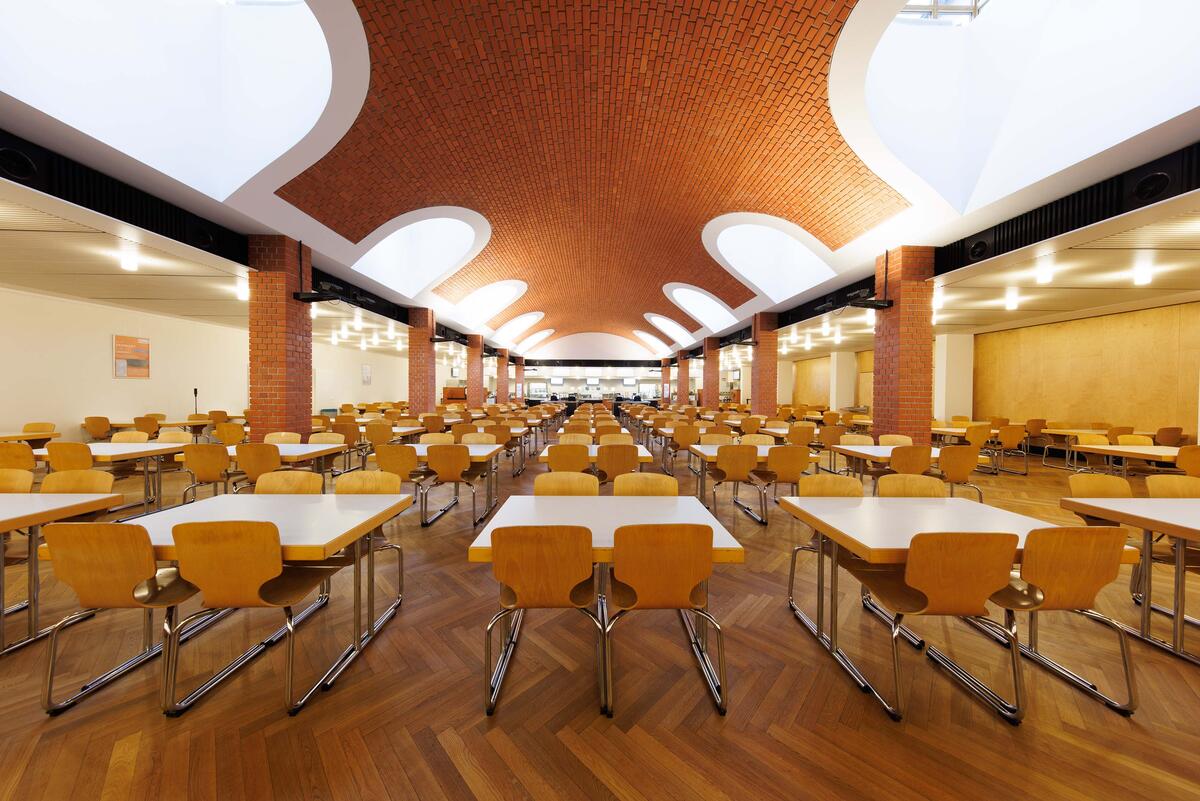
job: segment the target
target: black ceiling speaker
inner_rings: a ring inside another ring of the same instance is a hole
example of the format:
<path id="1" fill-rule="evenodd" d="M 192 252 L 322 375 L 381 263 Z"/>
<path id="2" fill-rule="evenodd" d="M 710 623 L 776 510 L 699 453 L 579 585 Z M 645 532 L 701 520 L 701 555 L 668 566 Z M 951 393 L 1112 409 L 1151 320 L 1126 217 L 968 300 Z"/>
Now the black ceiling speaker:
<path id="1" fill-rule="evenodd" d="M 0 130 L 0 177 L 18 183 L 44 191 L 46 186 L 47 172 L 45 154 L 41 148 L 31 146 L 22 140 Z"/>
<path id="2" fill-rule="evenodd" d="M 993 226 L 968 238 L 966 245 L 966 257 L 967 263 L 975 263 L 991 257 L 994 253 L 995 230 Z"/>
<path id="3" fill-rule="evenodd" d="M 1122 211 L 1128 211 L 1143 207 L 1176 196 L 1183 190 L 1182 169 L 1182 153 L 1177 151 L 1162 158 L 1128 171 L 1122 175 Z"/>

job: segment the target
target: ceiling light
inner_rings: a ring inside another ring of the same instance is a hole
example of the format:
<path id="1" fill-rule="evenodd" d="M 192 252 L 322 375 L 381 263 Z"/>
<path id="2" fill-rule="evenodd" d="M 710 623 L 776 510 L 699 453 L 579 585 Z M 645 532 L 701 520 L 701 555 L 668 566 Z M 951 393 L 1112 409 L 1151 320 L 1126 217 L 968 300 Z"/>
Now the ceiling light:
<path id="1" fill-rule="evenodd" d="M 932 315 L 931 324 L 935 326 L 939 324 L 939 315 L 937 311 L 934 311 Z"/>
<path id="2" fill-rule="evenodd" d="M 797 344 L 799 341 L 799 332 L 797 327 L 793 326 L 790 335 L 789 339 L 792 344 Z"/>
<path id="3" fill-rule="evenodd" d="M 1035 270 L 1036 283 L 1043 285 L 1048 284 L 1052 282 L 1054 275 L 1054 263 L 1049 259 L 1044 259 L 1040 261 Z"/>
<path id="4" fill-rule="evenodd" d="M 310 319 L 316 319 L 319 315 L 318 306 L 314 303 L 309 304 L 310 308 Z"/>
<path id="5" fill-rule="evenodd" d="M 842 330 L 840 324 L 834 329 L 833 339 L 833 343 L 836 345 L 842 343 L 843 339 L 842 334 Z"/>
<path id="6" fill-rule="evenodd" d="M 349 327 L 347 322 L 343 321 L 340 328 L 339 336 L 343 339 L 348 339 L 349 335 Z"/>
<path id="7" fill-rule="evenodd" d="M 248 301 L 250 298 L 250 289 L 248 279 L 244 278 L 240 278 L 236 280 L 235 289 L 235 294 L 238 300 L 243 301 Z"/>
<path id="8" fill-rule="evenodd" d="M 876 322 L 876 313 L 875 309 L 867 309 L 864 315 L 865 324 L 874 329 Z"/>
<path id="9" fill-rule="evenodd" d="M 945 301 L 943 288 L 940 286 L 936 286 L 933 291 L 932 302 L 932 308 L 935 310 L 943 309 Z"/>
<path id="10" fill-rule="evenodd" d="M 828 318 L 823 318 L 820 331 L 822 336 L 829 336 L 831 327 Z"/>
<path id="11" fill-rule="evenodd" d="M 122 270 L 129 272 L 134 272 L 138 271 L 139 267 L 138 255 L 136 251 L 131 250 L 121 251 L 120 258 L 120 266 Z"/>
<path id="12" fill-rule="evenodd" d="M 397 336 L 395 326 L 395 321 L 389 320 L 388 324 L 387 333 L 387 337 L 391 340 L 395 340 Z"/>
<path id="13" fill-rule="evenodd" d="M 380 343 L 380 339 L 378 331 L 372 333 L 371 344 L 373 346 L 378 346 Z"/>
<path id="14" fill-rule="evenodd" d="M 1147 253 L 1141 253 L 1137 256 L 1132 275 L 1134 285 L 1142 286 L 1150 284 L 1153 276 L 1153 263 L 1151 254 Z"/>
<path id="15" fill-rule="evenodd" d="M 785 356 L 788 355 L 788 348 L 787 344 L 784 344 L 780 351 L 781 355 Z"/>
<path id="16" fill-rule="evenodd" d="M 356 309 L 354 314 L 353 325 L 355 331 L 361 331 L 364 326 L 362 314 L 362 310 Z"/>
<path id="17" fill-rule="evenodd" d="M 336 346 L 340 343 L 339 342 L 338 333 L 335 331 L 331 333 L 330 339 L 331 345 Z"/>
<path id="18" fill-rule="evenodd" d="M 367 340 L 365 336 L 362 336 L 360 343 L 360 350 L 365 351 L 367 350 Z"/>
<path id="19" fill-rule="evenodd" d="M 1007 310 L 1015 310 L 1018 308 L 1020 300 L 1019 291 L 1017 287 L 1008 287 L 1005 292 L 1004 305 Z"/>
<path id="20" fill-rule="evenodd" d="M 397 340 L 395 344 L 397 352 L 398 351 L 403 351 L 404 347 L 403 341 L 399 340 Z"/>
<path id="21" fill-rule="evenodd" d="M 813 346 L 812 341 L 811 334 L 806 332 L 804 342 L 804 350 L 811 350 Z"/>

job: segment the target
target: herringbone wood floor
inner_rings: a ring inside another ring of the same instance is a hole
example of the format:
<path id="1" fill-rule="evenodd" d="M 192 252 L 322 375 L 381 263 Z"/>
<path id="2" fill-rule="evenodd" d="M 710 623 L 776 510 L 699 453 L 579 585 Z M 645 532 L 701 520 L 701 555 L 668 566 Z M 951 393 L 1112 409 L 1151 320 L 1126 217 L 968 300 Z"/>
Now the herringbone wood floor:
<path id="1" fill-rule="evenodd" d="M 761 527 L 723 502 L 717 514 L 746 547 L 746 564 L 720 567 L 711 583 L 714 611 L 727 630 L 731 697 L 728 717 L 714 711 L 673 613 L 639 612 L 617 630 L 617 713 L 612 721 L 598 714 L 590 624 L 576 613 L 530 613 L 496 716 L 487 719 L 482 710 L 482 627 L 496 607 L 496 587 L 488 567 L 466 563 L 470 512 L 457 510 L 423 531 L 411 509 L 387 527 L 387 535 L 404 546 L 407 559 L 406 599 L 399 615 L 337 684 L 294 719 L 282 712 L 281 649 L 271 651 L 180 719 L 167 719 L 157 710 L 157 661 L 57 718 L 46 718 L 37 704 L 45 647 L 33 646 L 0 661 L 0 798 L 10 799 L 450 799 L 471 798 L 962 799 L 1171 799 L 1200 797 L 1200 670 L 1141 644 L 1133 644 L 1142 707 L 1132 719 L 1121 718 L 1027 663 L 1029 714 L 1023 726 L 1009 727 L 911 649 L 902 650 L 908 701 L 905 721 L 895 724 L 843 674 L 790 615 L 785 603 L 788 552 L 809 533 L 778 509 L 772 509 L 770 527 Z M 66 632 L 61 666 L 72 680 L 100 672 L 139 648 L 139 617 L 111 611 Z M 1108 688 L 1121 681 L 1116 645 L 1106 629 L 1073 616 L 1057 615 L 1043 620 L 1043 648 Z M 279 624 L 278 612 L 240 612 L 183 648 L 180 679 L 187 688 Z M 979 476 L 989 502 L 1053 522 L 1073 521 L 1058 505 L 1066 473 L 1038 469 L 1028 478 Z M 302 678 L 315 677 L 348 639 L 349 579 L 341 576 L 330 607 L 299 628 L 298 671 Z M 857 585 L 843 579 L 842 644 L 883 687 L 890 686 L 885 629 L 856 603 Z M 916 621 L 914 629 L 1005 689 L 1004 652 L 955 621 Z M 46 572 L 44 618 L 53 621 L 72 608 L 76 600 Z M 1104 591 L 1101 608 L 1133 623 L 1136 616 L 1123 582 Z M 501 477 L 502 494 L 528 494 L 538 465 L 519 478 Z M 812 564 L 806 556 L 798 593 L 810 605 L 816 596 Z M 23 594 L 24 567 L 9 569 L 10 602 Z M 392 586 L 389 560 L 381 561 L 381 583 Z M 1164 570 L 1156 587 L 1167 598 L 1171 578 Z M 137 478 L 121 485 L 136 493 Z"/>

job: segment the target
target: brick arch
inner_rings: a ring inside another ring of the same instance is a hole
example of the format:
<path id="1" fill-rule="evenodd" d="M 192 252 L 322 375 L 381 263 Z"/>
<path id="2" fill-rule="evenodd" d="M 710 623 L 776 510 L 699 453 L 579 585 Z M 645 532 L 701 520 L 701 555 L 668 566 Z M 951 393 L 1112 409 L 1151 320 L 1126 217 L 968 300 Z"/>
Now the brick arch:
<path id="1" fill-rule="evenodd" d="M 280 196 L 354 242 L 406 209 L 454 204 L 477 210 L 493 224 L 493 239 L 471 263 L 436 287 L 434 292 L 454 302 L 481 285 L 512 277 L 529 283 L 527 295 L 492 321 L 494 327 L 523 311 L 542 310 L 556 335 L 593 330 L 629 336 L 648 310 L 663 313 L 692 330 L 698 327 L 662 295 L 662 285 L 675 281 L 700 285 L 734 308 L 753 298 L 753 291 L 711 259 L 700 241 L 704 223 L 724 213 L 751 210 L 792 220 L 834 250 L 905 207 L 903 199 L 867 169 L 842 139 L 828 109 L 827 76 L 832 48 L 855 0 L 772 0 L 716 6 L 708 0 L 663 0 L 589 5 L 501 0 L 456 6 L 434 0 L 356 0 L 371 45 L 371 89 L 353 128 L 325 157 L 279 190 Z"/>

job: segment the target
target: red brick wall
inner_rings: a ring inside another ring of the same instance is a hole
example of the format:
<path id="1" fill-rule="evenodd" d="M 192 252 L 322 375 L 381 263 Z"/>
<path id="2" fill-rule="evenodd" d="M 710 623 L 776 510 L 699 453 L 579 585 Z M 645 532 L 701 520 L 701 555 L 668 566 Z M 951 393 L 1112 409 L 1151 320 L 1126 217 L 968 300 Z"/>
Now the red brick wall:
<path id="1" fill-rule="evenodd" d="M 758 313 L 753 318 L 754 357 L 751 367 L 751 381 L 750 388 L 752 413 L 773 416 L 777 405 L 778 385 L 778 354 L 777 315 L 773 313 Z"/>
<path id="2" fill-rule="evenodd" d="M 516 397 L 517 401 L 523 401 L 525 394 L 524 362 L 522 357 L 516 361 L 515 371 Z"/>
<path id="3" fill-rule="evenodd" d="M 486 391 L 484 386 L 483 367 L 483 340 L 481 335 L 468 335 L 468 340 L 466 362 L 466 382 L 467 404 L 469 408 L 476 408 L 481 407 L 485 404 Z"/>
<path id="4" fill-rule="evenodd" d="M 888 297 L 895 302 L 892 308 L 878 311 L 875 332 L 874 367 L 873 434 L 896 433 L 911 436 L 916 444 L 929 444 L 931 438 L 933 333 L 932 324 L 932 285 L 927 279 L 933 276 L 933 247 L 904 246 L 887 252 Z M 884 288 L 885 258 L 881 256 L 876 259 L 876 294 L 882 299 Z"/>
<path id="5" fill-rule="evenodd" d="M 681 351 L 677 353 L 677 362 L 675 388 L 675 392 L 674 397 L 678 403 L 689 403 L 689 370 L 690 362 L 685 351 Z"/>
<path id="6" fill-rule="evenodd" d="M 720 366 L 719 337 L 710 337 L 705 339 L 703 344 L 705 361 L 703 372 L 703 384 L 701 405 L 715 408 L 719 401 L 719 371 Z"/>
<path id="7" fill-rule="evenodd" d="M 497 367 L 496 403 L 506 403 L 509 399 L 509 383 L 508 372 L 509 362 L 509 354 L 507 350 L 498 348 Z"/>
<path id="8" fill-rule="evenodd" d="M 251 440 L 260 442 L 266 434 L 275 431 L 298 432 L 306 440 L 311 431 L 312 399 L 312 330 L 309 306 L 293 299 L 292 293 L 311 288 L 311 250 L 306 247 L 299 254 L 297 241 L 280 235 L 251 235 L 249 239 L 249 265 L 258 271 L 250 274 L 249 329 L 249 422 Z"/>
<path id="9" fill-rule="evenodd" d="M 431 340 L 435 333 L 435 317 L 432 309 L 422 308 L 410 308 L 409 313 L 409 354 L 408 375 L 409 389 L 408 398 L 411 410 L 416 413 L 433 412 L 438 400 L 436 382 L 436 358 L 434 344 Z"/>

